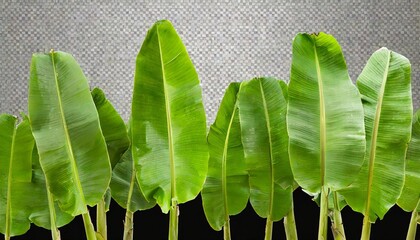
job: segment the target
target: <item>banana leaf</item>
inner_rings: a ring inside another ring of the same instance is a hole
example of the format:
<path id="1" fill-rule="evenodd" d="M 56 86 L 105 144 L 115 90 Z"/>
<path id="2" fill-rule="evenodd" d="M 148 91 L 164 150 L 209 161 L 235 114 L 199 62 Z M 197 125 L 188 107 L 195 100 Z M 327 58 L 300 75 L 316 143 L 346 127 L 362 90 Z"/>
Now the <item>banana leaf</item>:
<path id="1" fill-rule="evenodd" d="M 23 121 L 17 126 L 14 143 L 15 149 L 15 153 L 13 159 L 18 159 L 13 168 L 21 168 L 20 171 L 15 173 L 20 175 L 16 177 L 13 175 L 3 175 L 10 177 L 10 182 L 13 186 L 11 196 L 14 200 L 11 204 L 12 219 L 11 217 L 13 227 L 21 225 L 19 223 L 15 223 L 13 217 L 19 214 L 24 217 L 20 221 L 26 223 L 29 230 L 29 221 L 40 227 L 47 229 L 51 229 L 54 233 L 58 229 L 52 229 L 51 225 L 55 228 L 63 226 L 69 223 L 73 218 L 71 215 L 64 213 L 58 208 L 58 204 L 53 201 L 49 202 L 47 188 L 44 175 L 39 163 L 38 154 L 32 134 L 27 116 L 22 114 Z M 7 124 L 2 124 L 7 122 L 11 124 L 13 119 L 14 123 L 17 119 L 9 115 L 1 115 L 2 128 L 1 132 L 5 131 Z M 31 193 L 30 200 L 26 197 L 29 191 Z M 54 223 L 51 223 L 50 216 L 54 216 Z M 51 208 L 54 208 L 52 214 L 50 214 Z M 9 130 L 13 130 L 9 124 Z M 25 176 L 25 178 L 20 178 L 19 176 Z M 7 183 L 9 179 L 3 182 Z M 52 202 L 52 206 L 48 205 Z"/>
<path id="2" fill-rule="evenodd" d="M 124 224 L 124 233 L 123 238 L 124 240 L 133 239 L 134 217 L 134 213 L 139 210 L 146 210 L 151 208 L 156 205 L 156 201 L 147 201 L 141 191 L 136 178 L 136 171 L 133 160 L 132 155 L 131 145 L 114 167 L 110 186 L 112 198 L 123 208 L 126 209 L 126 214 Z M 128 133 L 130 139 L 131 137 L 131 128 L 132 127 L 128 126 Z M 129 124 L 131 124 L 131 120 Z"/>
<path id="3" fill-rule="evenodd" d="M 156 205 L 156 201 L 147 201 L 141 191 L 136 178 L 136 171 L 134 167 L 134 163 L 132 157 L 132 151 L 130 147 L 124 154 L 119 163 L 118 162 L 113 171 L 113 174 L 110 186 L 111 190 L 112 197 L 122 208 L 126 209 L 126 213 L 124 223 L 124 230 L 123 239 L 126 240 L 133 239 L 134 223 L 134 213 L 139 210 L 146 210 L 151 208 Z"/>
<path id="4" fill-rule="evenodd" d="M 87 236 L 89 240 L 96 239 L 96 234 L 91 223 L 87 206 L 93 206 L 100 202 L 108 187 L 111 176 L 111 168 L 104 137 L 101 130 L 97 111 L 91 95 L 87 81 L 75 59 L 68 53 L 52 51 L 48 54 L 34 54 L 32 58 L 28 105 L 30 122 L 40 158 L 40 162 L 45 175 L 48 186 L 54 199 L 58 201 L 60 208 L 73 216 L 83 214 Z"/>
<path id="5" fill-rule="evenodd" d="M 409 61 L 401 55 L 382 47 L 371 56 L 357 81 L 357 85 L 362 96 L 365 117 L 366 135 L 366 151 L 365 160 L 362 169 L 352 185 L 340 192 L 345 198 L 350 207 L 355 211 L 363 213 L 365 217 L 362 238 L 368 240 L 370 232 L 370 223 L 375 221 L 378 217 L 382 219 L 387 211 L 395 204 L 402 190 L 404 179 L 404 163 L 407 146 L 410 138 L 412 115 L 412 105 Z"/>
<path id="6" fill-rule="evenodd" d="M 406 155 L 405 181 L 405 183 L 401 194 L 397 202 L 398 205 L 404 210 L 408 212 L 415 211 L 417 206 L 420 199 L 420 109 L 414 115 L 412 123 L 412 127 L 411 138 Z"/>
<path id="7" fill-rule="evenodd" d="M 249 196 L 249 190 L 248 177 L 241 140 L 241 130 L 239 120 L 239 114 L 237 102 L 237 95 L 240 87 L 240 83 L 231 83 L 227 89 L 219 108 L 215 121 L 211 126 L 208 135 L 208 140 L 210 156 L 208 172 L 205 184 L 201 193 L 205 215 L 211 227 L 219 232 L 224 227 L 225 239 L 230 239 L 229 222 L 229 216 L 239 214 L 246 207 Z"/>
<path id="8" fill-rule="evenodd" d="M 291 210 L 293 185 L 293 176 L 290 167 L 288 152 L 288 137 L 286 121 L 287 101 L 283 94 L 283 90 L 278 80 L 271 78 L 256 78 L 249 81 L 243 82 L 240 88 L 238 99 L 239 103 L 239 112 L 242 136 L 242 140 L 245 156 L 245 160 L 249 176 L 250 194 L 250 201 L 252 206 L 258 215 L 263 218 L 267 218 L 266 239 L 271 239 L 271 230 L 272 222 L 280 220 Z"/>
<path id="9" fill-rule="evenodd" d="M 0 232 L 4 234 L 6 239 L 11 239 L 9 237 L 24 234 L 30 227 L 30 222 L 28 218 L 30 213 L 30 209 L 26 207 L 25 202 L 31 201 L 28 195 L 28 186 L 31 181 L 32 173 L 31 162 L 33 146 L 33 139 L 28 121 L 22 121 L 17 127 L 17 117 L 6 114 L 1 114 L 0 117 L 0 203 Z"/>
<path id="10" fill-rule="evenodd" d="M 206 139 L 206 119 L 202 100 L 201 89 L 197 74 L 184 46 L 180 38 L 170 22 L 166 20 L 156 22 L 150 30 L 149 30 L 137 57 L 132 107 L 132 150 L 137 172 L 137 179 L 146 199 L 150 201 L 156 201 L 165 214 L 171 209 L 171 227 L 177 226 L 178 204 L 187 202 L 195 198 L 201 190 L 205 180 L 208 166 L 208 149 Z M 170 232 L 173 239 L 178 232 Z"/>
<path id="11" fill-rule="evenodd" d="M 95 105 L 98 113 L 101 128 L 107 147 L 108 153 L 112 169 L 116 165 L 128 148 L 130 144 L 125 124 L 123 120 L 111 103 L 106 97 L 103 91 L 98 88 L 94 88 L 91 93 Z"/>
<path id="12" fill-rule="evenodd" d="M 147 201 L 143 195 L 136 179 L 136 173 L 132 157 L 132 151 L 130 147 L 123 155 L 120 161 L 116 165 L 113 171 L 112 179 L 110 185 L 112 198 L 123 208 L 133 213 L 139 210 L 146 210 L 154 207 L 156 203 L 153 201 Z"/>
<path id="13" fill-rule="evenodd" d="M 351 82 L 340 46 L 334 37 L 322 32 L 318 34 L 298 34 L 293 41 L 293 52 L 290 84 L 289 82 L 288 128 L 290 140 L 289 151 L 292 169 L 295 179 L 301 187 L 314 195 L 321 192 L 320 237 L 326 239 L 328 198 L 329 192 L 338 190 L 347 187 L 358 174 L 363 162 L 365 147 L 365 140 L 363 114 L 363 109 L 358 90 Z"/>
<path id="14" fill-rule="evenodd" d="M 111 166 L 113 169 L 129 146 L 129 140 L 124 121 L 107 98 L 102 90 L 98 88 L 94 88 L 91 92 L 94 103 L 98 113 L 101 129 L 105 139 L 106 145 Z M 97 227 L 97 233 L 105 240 L 107 239 L 107 228 L 106 213 L 109 209 L 111 198 L 111 192 L 108 190 L 102 200 L 98 203 L 96 211 L 97 215 L 96 219 Z"/>
<path id="15" fill-rule="evenodd" d="M 405 177 L 404 186 L 401 194 L 397 202 L 398 205 L 404 210 L 408 212 L 412 212 L 412 216 L 407 235 L 407 239 L 415 239 L 417 226 L 420 222 L 419 214 L 420 210 L 420 109 L 413 115 L 411 138 L 406 155 L 406 160 Z"/>

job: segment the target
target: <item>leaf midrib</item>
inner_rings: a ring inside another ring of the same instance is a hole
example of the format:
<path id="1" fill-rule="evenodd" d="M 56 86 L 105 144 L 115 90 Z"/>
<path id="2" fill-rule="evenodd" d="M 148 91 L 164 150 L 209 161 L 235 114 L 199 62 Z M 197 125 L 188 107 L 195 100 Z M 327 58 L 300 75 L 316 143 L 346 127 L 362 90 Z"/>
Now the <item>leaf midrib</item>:
<path id="1" fill-rule="evenodd" d="M 63 109 L 62 99 L 59 87 L 58 79 L 58 75 L 56 71 L 56 66 L 54 58 L 54 52 L 53 50 L 50 52 L 52 64 L 55 83 L 58 102 L 60 115 L 62 122 L 66 144 L 66 148 L 68 156 L 70 157 L 70 161 L 72 169 L 73 175 L 75 179 L 76 188 L 80 195 L 84 204 L 84 211 L 86 212 L 88 211 L 85 198 L 81 184 L 77 167 L 76 160 L 74 156 L 69 134 L 66 121 L 64 114 L 64 107 Z"/>
<path id="2" fill-rule="evenodd" d="M 130 184 L 128 193 L 127 198 L 126 206 L 126 210 L 132 212 L 130 208 L 131 208 L 131 204 L 132 196 L 134 189 L 135 182 L 136 178 L 135 179 L 136 173 L 136 172 L 134 168 L 134 161 L 132 161 L 132 172 L 130 180 Z"/>
<path id="3" fill-rule="evenodd" d="M 265 95 L 261 80 L 259 80 L 260 90 L 263 103 L 265 117 L 266 119 L 266 126 L 269 139 L 270 162 L 270 169 L 271 187 L 269 203 L 269 214 L 268 219 L 271 220 L 272 218 L 273 207 L 274 197 L 274 177 L 273 156 L 272 142 L 271 129 L 271 125 L 268 112 L 266 98 L 265 100 Z"/>
<path id="4" fill-rule="evenodd" d="M 176 174 L 175 170 L 174 155 L 172 130 L 171 113 L 170 107 L 168 90 L 166 84 L 165 66 L 163 59 L 163 55 L 160 36 L 159 33 L 159 26 L 157 25 L 156 29 L 158 41 L 161 66 L 164 94 L 165 100 L 166 116 L 168 139 L 168 146 L 170 166 L 171 178 L 171 206 L 173 202 L 173 200 L 176 200 L 176 185 L 175 174 Z"/>
<path id="5" fill-rule="evenodd" d="M 11 149 L 9 161 L 8 181 L 7 194 L 6 214 L 6 225 L 5 236 L 10 236 L 11 232 L 11 193 L 13 174 L 13 165 L 14 153 L 15 143 L 17 128 L 14 123 L 14 128 L 13 132 Z"/>
<path id="6" fill-rule="evenodd" d="M 234 107 L 230 120 L 227 131 L 225 140 L 224 145 L 222 160 L 222 192 L 224 201 L 225 217 L 225 221 L 229 221 L 228 198 L 227 195 L 227 166 L 226 168 L 227 162 L 227 151 L 229 143 L 230 136 L 230 132 L 232 127 L 236 112 L 237 108 L 237 101 L 235 101 Z"/>
<path id="7" fill-rule="evenodd" d="M 371 141 L 369 161 L 368 178 L 367 194 L 367 198 L 366 207 L 364 215 L 368 219 L 370 218 L 369 214 L 370 212 L 371 198 L 371 194 L 373 181 L 374 167 L 376 156 L 376 147 L 379 127 L 381 111 L 385 89 L 389 69 L 391 52 L 387 51 L 387 64 L 385 69 L 379 94 L 378 103 L 377 101 L 374 123 Z"/>
<path id="8" fill-rule="evenodd" d="M 325 170 L 326 164 L 326 148 L 326 121 L 325 104 L 323 84 L 321 70 L 316 47 L 316 43 L 314 40 L 314 55 L 318 81 L 319 94 L 320 114 L 320 171 L 321 183 L 321 187 L 325 185 L 325 176 L 326 168 Z"/>
<path id="9" fill-rule="evenodd" d="M 134 190 L 135 180 L 136 182 L 136 177 L 137 171 L 136 173 L 135 163 L 132 157 L 131 158 L 131 173 L 129 189 L 127 196 L 126 209 L 126 210 L 131 212 L 130 207 L 131 209 L 131 203 L 132 195 Z M 129 130 L 128 130 L 130 134 L 129 135 L 130 140 L 131 144 L 133 141 L 132 140 L 133 133 L 132 135 L 131 129 L 133 129 L 132 122 L 133 121 L 129 121 Z M 130 145 L 128 150 L 126 150 L 132 152 L 132 145 Z M 126 152 L 125 154 L 127 154 Z"/>
<path id="10" fill-rule="evenodd" d="M 131 201 L 134 189 L 134 187 L 136 179 L 136 171 L 135 164 L 133 159 L 131 159 L 131 167 L 132 169 L 129 189 L 127 197 L 126 208 L 126 210 L 131 212 Z M 127 150 L 130 151 L 131 151 L 131 149 Z"/>

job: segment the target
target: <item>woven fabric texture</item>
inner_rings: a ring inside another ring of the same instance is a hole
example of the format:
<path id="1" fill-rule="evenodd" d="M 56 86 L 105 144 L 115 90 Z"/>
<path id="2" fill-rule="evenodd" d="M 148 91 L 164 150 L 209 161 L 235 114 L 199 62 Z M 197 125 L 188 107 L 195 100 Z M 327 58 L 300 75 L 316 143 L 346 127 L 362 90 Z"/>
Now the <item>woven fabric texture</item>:
<path id="1" fill-rule="evenodd" d="M 355 81 L 371 54 L 381 47 L 386 47 L 407 57 L 412 63 L 412 73 L 414 109 L 420 106 L 420 0 L 253 0 L 114 0 L 2 0 L 0 4 L 0 112 L 15 114 L 27 110 L 27 93 L 31 55 L 35 52 L 46 52 L 53 49 L 72 53 L 81 66 L 92 87 L 97 86 L 102 88 L 126 121 L 130 114 L 135 59 L 147 31 L 157 19 L 170 19 L 183 40 L 199 75 L 203 89 L 203 97 L 209 124 L 213 122 L 225 89 L 230 82 L 247 80 L 257 76 L 272 76 L 288 81 L 291 61 L 291 46 L 293 38 L 298 32 L 316 32 L 323 31 L 334 35 L 341 45 L 347 62 L 351 78 Z"/>

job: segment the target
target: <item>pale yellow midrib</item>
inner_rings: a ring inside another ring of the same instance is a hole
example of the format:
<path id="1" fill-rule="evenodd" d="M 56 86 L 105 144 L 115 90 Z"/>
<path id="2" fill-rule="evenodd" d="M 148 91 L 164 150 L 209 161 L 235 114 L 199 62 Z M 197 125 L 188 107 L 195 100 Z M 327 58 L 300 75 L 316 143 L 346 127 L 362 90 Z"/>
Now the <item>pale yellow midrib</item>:
<path id="1" fill-rule="evenodd" d="M 267 108 L 267 104 L 266 102 L 265 95 L 261 81 L 260 79 L 259 81 L 260 89 L 262 100 L 263 100 L 264 112 L 266 120 L 266 125 L 268 133 L 269 140 L 270 160 L 270 168 L 271 188 L 270 195 L 269 210 L 269 214 L 268 218 L 271 222 L 272 218 L 273 209 L 274 195 L 274 187 L 275 189 L 274 182 L 274 176 L 273 159 L 273 155 L 271 129 L 271 125 Z"/>
<path id="2" fill-rule="evenodd" d="M 135 164 L 133 160 L 131 162 L 132 171 L 130 181 L 129 191 L 127 197 L 126 209 L 131 212 L 130 208 L 131 206 L 131 202 L 132 196 L 134 189 L 134 187 L 136 179 L 136 175 Z"/>
<path id="3" fill-rule="evenodd" d="M 11 231 L 11 193 L 13 174 L 12 175 L 13 169 L 13 165 L 14 153 L 15 143 L 16 133 L 17 129 L 15 125 L 14 126 L 12 141 L 9 163 L 8 181 L 7 194 L 6 215 L 6 224 L 5 235 L 6 237 L 10 237 Z"/>
<path id="4" fill-rule="evenodd" d="M 387 62 L 383 77 L 382 83 L 379 94 L 376 111 L 375 113 L 374 126 L 372 133 L 370 152 L 369 162 L 368 179 L 367 199 L 365 212 L 364 216 L 368 219 L 370 218 L 369 213 L 370 213 L 371 195 L 372 186 L 373 180 L 373 173 L 376 155 L 376 149 L 377 137 L 379 126 L 381 110 L 384 95 L 385 91 L 385 87 L 387 80 L 390 62 L 390 51 L 388 51 Z"/>
<path id="5" fill-rule="evenodd" d="M 315 41 L 314 44 L 314 52 L 316 68 L 318 81 L 319 93 L 320 115 L 320 168 L 321 182 L 321 186 L 325 186 L 326 156 L 326 124 L 325 120 L 326 118 L 325 107 L 325 103 L 323 87 L 323 82 L 320 67 L 317 51 Z"/>
<path id="6" fill-rule="evenodd" d="M 56 92 L 57 94 L 59 107 L 62 123 L 65 134 L 66 146 L 67 152 L 70 158 L 70 161 L 73 172 L 74 178 L 75 178 L 76 188 L 80 195 L 84 204 L 84 209 L 85 213 L 88 212 L 88 211 L 85 198 L 81 184 L 75 158 L 73 152 L 73 150 L 71 144 L 70 137 L 68 132 L 66 120 L 64 115 L 64 111 L 61 100 L 61 96 L 59 88 L 58 77 L 56 70 L 56 68 L 54 58 L 54 53 L 55 52 L 51 51 L 51 59 L 53 67 L 54 78 L 56 86 Z"/>
<path id="7" fill-rule="evenodd" d="M 226 221 L 229 221 L 228 201 L 227 192 L 227 172 L 226 174 L 227 169 L 226 164 L 227 166 L 227 151 L 229 143 L 230 136 L 230 132 L 232 127 L 233 121 L 235 117 L 237 105 L 237 102 L 235 101 L 233 112 L 231 116 L 224 144 L 224 149 L 222 159 L 222 192 L 224 200 L 225 218 Z"/>
<path id="8" fill-rule="evenodd" d="M 176 181 L 175 174 L 176 174 L 175 170 L 174 155 L 172 129 L 171 119 L 171 115 L 169 99 L 168 90 L 166 84 L 166 80 L 164 63 L 163 60 L 161 44 L 159 32 L 159 28 L 157 25 L 156 29 L 158 40 L 159 49 L 160 55 L 161 66 L 163 82 L 164 94 L 165 98 L 166 118 L 167 119 L 168 143 L 169 159 L 170 163 L 171 181 L 171 206 L 174 199 L 175 200 L 177 201 L 176 196 Z"/>

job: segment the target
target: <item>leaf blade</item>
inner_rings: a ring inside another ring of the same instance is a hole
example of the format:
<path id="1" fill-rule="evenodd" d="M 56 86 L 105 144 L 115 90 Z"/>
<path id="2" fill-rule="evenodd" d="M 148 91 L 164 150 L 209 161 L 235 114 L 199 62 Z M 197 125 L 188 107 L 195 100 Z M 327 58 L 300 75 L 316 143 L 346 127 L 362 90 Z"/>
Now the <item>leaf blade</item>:
<path id="1" fill-rule="evenodd" d="M 25 208 L 24 201 L 20 201 L 21 198 L 28 199 L 27 194 L 28 186 L 31 180 L 31 153 L 33 146 L 33 142 L 28 121 L 23 121 L 17 125 L 17 117 L 6 114 L 1 114 L 0 119 L 0 197 L 6 201 L 1 201 L 0 208 L 0 232 L 8 236 L 12 236 L 24 234 L 30 227 L 30 223 L 28 219 L 29 211 Z"/>
<path id="2" fill-rule="evenodd" d="M 204 212 L 209 223 L 213 229 L 220 231 L 228 220 L 230 215 L 234 215 L 240 213 L 246 206 L 249 196 L 248 178 L 241 139 L 241 135 L 239 119 L 239 112 L 237 108 L 237 94 L 239 90 L 240 83 L 231 83 L 227 89 L 224 97 L 220 105 L 216 120 L 210 128 L 208 135 L 208 140 L 210 156 L 208 172 L 205 184 L 201 193 L 202 197 Z"/>
<path id="3" fill-rule="evenodd" d="M 58 200 L 60 207 L 73 216 L 88 212 L 86 205 L 93 206 L 102 198 L 110 181 L 111 171 L 105 142 L 101 131 L 97 113 L 89 89 L 86 79 L 77 63 L 71 55 L 63 52 L 56 52 L 52 51 L 48 54 L 34 54 L 32 59 L 29 95 L 29 117 L 40 157 L 40 161 L 54 198 Z"/>
<path id="4" fill-rule="evenodd" d="M 288 145 L 288 137 L 286 123 L 287 102 L 283 95 L 283 91 L 278 80 L 271 78 L 256 78 L 242 84 L 239 94 L 239 113 L 241 125 L 242 139 L 249 177 L 251 205 L 260 217 L 267 218 L 273 221 L 278 221 L 289 212 L 291 205 L 291 195 L 293 188 L 293 176 L 290 167 L 287 145 Z"/>
<path id="5" fill-rule="evenodd" d="M 419 190 L 420 182 L 420 175 L 419 171 L 420 167 L 420 163 L 419 159 L 420 153 L 420 111 L 418 110 L 414 115 L 412 125 L 412 134 L 410 142 L 408 148 L 406 156 L 405 182 L 403 190 L 397 202 L 398 205 L 404 210 L 410 212 L 416 210 L 416 207 L 420 198 L 420 188 Z"/>
<path id="6" fill-rule="evenodd" d="M 149 31 L 137 58 L 132 110 L 133 132 L 133 156 L 136 162 L 137 174 L 137 179 L 146 199 L 151 200 L 155 199 L 164 212 L 168 212 L 173 200 L 179 203 L 183 203 L 196 197 L 203 186 L 207 171 L 208 153 L 206 141 L 206 122 L 200 87 L 197 74 L 185 48 L 170 21 L 163 20 L 156 23 Z M 166 159 L 158 164 L 152 159 Z"/>
<path id="7" fill-rule="evenodd" d="M 290 138 L 290 155 L 293 173 L 297 182 L 305 189 L 314 194 L 319 193 L 323 185 L 335 190 L 348 186 L 352 180 L 352 176 L 356 176 L 362 164 L 365 141 L 364 136 L 363 111 L 358 91 L 349 78 L 345 61 L 338 42 L 330 35 L 323 33 L 316 34 L 298 34 L 295 38 L 293 44 L 293 56 L 289 91 L 288 126 Z"/>
<path id="8" fill-rule="evenodd" d="M 144 210 L 152 208 L 156 203 L 153 201 L 147 201 L 143 195 L 136 179 L 136 172 L 134 167 L 131 146 L 123 155 L 120 161 L 116 165 L 113 171 L 112 179 L 110 184 L 111 194 L 113 199 L 123 208 L 128 210 L 133 213 L 139 210 Z"/>
<path id="9" fill-rule="evenodd" d="M 357 85 L 362 95 L 365 117 L 367 152 L 362 169 L 354 183 L 340 192 L 354 211 L 363 213 L 373 223 L 378 216 L 381 220 L 385 214 L 395 203 L 402 190 L 404 175 L 404 164 L 405 154 L 411 131 L 412 109 L 410 74 L 410 65 L 406 58 L 385 48 L 374 52 L 357 80 Z"/>
<path id="10" fill-rule="evenodd" d="M 130 144 L 125 124 L 123 120 L 110 101 L 106 97 L 103 91 L 99 88 L 94 88 L 91 92 L 94 103 L 97 110 L 101 128 L 102 132 L 104 136 L 111 165 L 112 169 L 116 164 L 128 148 Z"/>

